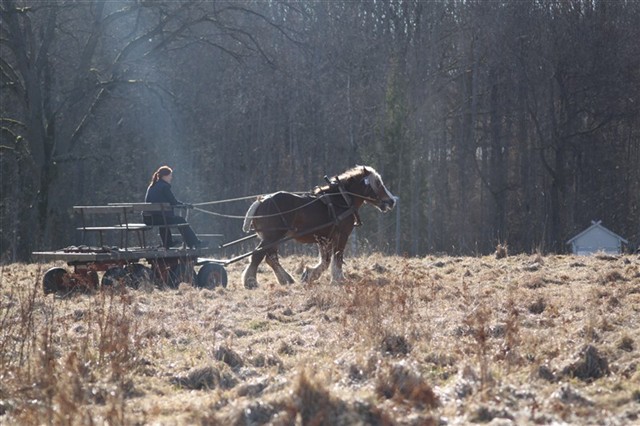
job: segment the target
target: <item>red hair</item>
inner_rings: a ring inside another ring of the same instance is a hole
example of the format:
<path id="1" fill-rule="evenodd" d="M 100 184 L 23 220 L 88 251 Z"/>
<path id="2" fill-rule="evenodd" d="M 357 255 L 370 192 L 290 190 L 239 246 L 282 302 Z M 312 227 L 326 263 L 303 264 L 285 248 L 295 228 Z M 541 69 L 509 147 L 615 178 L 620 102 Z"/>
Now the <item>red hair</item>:
<path id="1" fill-rule="evenodd" d="M 168 166 L 164 165 L 166 166 L 163 166 L 159 167 L 153 175 L 151 180 L 150 185 L 154 184 L 163 177 L 172 174 L 172 169 Z"/>

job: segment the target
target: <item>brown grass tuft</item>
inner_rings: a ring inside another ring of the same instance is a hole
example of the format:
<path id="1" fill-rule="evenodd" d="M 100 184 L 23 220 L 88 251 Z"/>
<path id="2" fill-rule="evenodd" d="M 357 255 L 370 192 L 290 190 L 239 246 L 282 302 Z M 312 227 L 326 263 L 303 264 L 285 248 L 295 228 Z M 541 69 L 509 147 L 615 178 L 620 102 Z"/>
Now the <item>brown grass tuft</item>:
<path id="1" fill-rule="evenodd" d="M 576 360 L 568 365 L 562 370 L 562 374 L 567 376 L 574 377 L 584 381 L 588 381 L 602 377 L 609 374 L 610 372 L 607 359 L 601 355 L 597 348 L 591 345 L 587 345 L 580 350 L 580 352 L 575 355 Z"/>
<path id="2" fill-rule="evenodd" d="M 538 315 L 543 313 L 547 305 L 543 297 L 538 297 L 536 301 L 530 304 L 529 303 L 528 309 L 530 313 Z"/>
<path id="3" fill-rule="evenodd" d="M 635 350 L 635 342 L 630 336 L 626 335 L 625 335 L 617 342 L 616 346 L 617 348 L 627 352 L 631 352 Z"/>
<path id="4" fill-rule="evenodd" d="M 240 355 L 223 344 L 217 347 L 214 356 L 215 359 L 223 362 L 228 365 L 232 368 L 242 367 L 244 363 Z"/>
<path id="5" fill-rule="evenodd" d="M 298 375 L 293 392 L 292 406 L 287 410 L 293 419 L 300 419 L 300 424 L 307 425 L 319 425 L 360 424 L 393 425 L 391 418 L 378 408 L 362 401 L 349 404 L 332 395 L 321 380 L 316 377 L 310 378 L 307 373 L 303 371 Z"/>
<path id="6" fill-rule="evenodd" d="M 303 424 L 338 424 L 338 418 L 342 412 L 346 411 L 346 408 L 342 402 L 333 397 L 321 382 L 316 378 L 309 378 L 306 372 L 302 371 L 299 375 L 293 392 L 295 410 L 301 417 Z"/>
<path id="7" fill-rule="evenodd" d="M 392 334 L 388 334 L 383 337 L 380 347 L 383 353 L 394 356 L 401 356 L 406 355 L 411 351 L 411 346 L 405 337 L 406 336 Z"/>
<path id="8" fill-rule="evenodd" d="M 414 371 L 415 367 L 410 367 L 406 362 L 400 362 L 389 366 L 380 373 L 376 381 L 376 392 L 381 396 L 387 399 L 395 399 L 415 404 L 421 407 L 430 408 L 436 408 L 440 403 L 438 398 L 429 384 L 418 374 Z"/>
<path id="9" fill-rule="evenodd" d="M 505 244 L 499 244 L 496 246 L 496 250 L 494 254 L 496 259 L 502 259 L 507 257 L 508 255 L 508 246 Z"/>
<path id="10" fill-rule="evenodd" d="M 602 284 L 606 284 L 623 282 L 627 281 L 623 274 L 620 271 L 616 270 L 611 270 L 613 271 L 608 271 L 602 278 Z"/>
<path id="11" fill-rule="evenodd" d="M 216 388 L 227 389 L 233 388 L 237 383 L 237 381 L 232 374 L 224 369 L 221 370 L 214 366 L 206 366 L 193 369 L 184 375 L 175 377 L 170 380 L 171 383 L 180 387 L 193 390 L 216 389 Z"/>

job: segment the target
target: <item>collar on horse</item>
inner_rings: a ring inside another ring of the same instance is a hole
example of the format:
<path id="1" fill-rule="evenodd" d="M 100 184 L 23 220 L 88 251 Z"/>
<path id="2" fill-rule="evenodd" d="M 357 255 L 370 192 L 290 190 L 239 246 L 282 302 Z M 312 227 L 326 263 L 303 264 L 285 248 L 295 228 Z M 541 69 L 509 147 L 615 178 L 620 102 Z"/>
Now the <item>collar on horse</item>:
<path id="1" fill-rule="evenodd" d="M 320 199 L 328 206 L 329 212 L 335 224 L 336 224 L 347 217 L 353 215 L 354 217 L 354 226 L 358 227 L 362 225 L 358 210 L 354 205 L 351 197 L 344 188 L 343 184 L 336 175 L 333 179 L 329 179 L 325 174 L 324 178 L 329 185 L 329 189 L 338 188 L 339 192 L 346 204 L 347 210 L 338 215 L 336 215 L 334 204 L 333 204 L 331 195 L 335 193 L 322 192 L 320 195 Z"/>

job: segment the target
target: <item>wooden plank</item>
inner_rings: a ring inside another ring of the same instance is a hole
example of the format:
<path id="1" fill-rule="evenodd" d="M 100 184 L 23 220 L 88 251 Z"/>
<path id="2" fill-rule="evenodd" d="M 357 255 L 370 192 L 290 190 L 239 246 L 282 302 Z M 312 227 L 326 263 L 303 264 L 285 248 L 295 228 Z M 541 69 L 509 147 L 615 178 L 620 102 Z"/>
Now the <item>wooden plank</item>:
<path id="1" fill-rule="evenodd" d="M 93 214 L 126 213 L 157 212 L 168 211 L 174 208 L 187 208 L 186 206 L 178 205 L 173 206 L 168 203 L 109 203 L 108 205 L 100 206 L 91 205 L 87 206 L 77 205 L 79 206 L 73 206 L 74 211 L 80 213 Z"/>
<path id="2" fill-rule="evenodd" d="M 150 260 L 160 259 L 192 258 L 203 252 L 205 249 L 155 249 L 131 248 L 127 250 L 121 249 L 108 252 L 69 252 L 60 250 L 56 251 L 35 252 L 31 253 L 40 260 L 49 261 L 64 261 L 70 264 L 75 263 L 104 262 L 125 260 L 128 261 L 138 261 L 142 259 L 152 259 Z"/>
<path id="3" fill-rule="evenodd" d="M 120 214 L 133 213 L 134 211 L 130 205 L 108 206 L 73 206 L 73 210 L 78 213 L 85 214 Z"/>
<path id="4" fill-rule="evenodd" d="M 61 251 L 43 252 L 34 252 L 33 255 L 40 259 L 50 261 L 58 260 L 65 261 L 68 263 L 75 262 L 99 262 L 121 260 L 137 261 L 138 260 L 144 258 L 144 252 L 133 250 L 126 251 L 122 250 L 107 252 L 68 252 L 59 250 Z"/>
<path id="5" fill-rule="evenodd" d="M 186 227 L 190 224 L 185 223 L 162 225 L 147 225 L 139 223 L 127 223 L 129 224 L 124 224 L 108 226 L 97 226 L 77 227 L 76 229 L 80 231 L 97 231 L 95 232 L 115 230 L 119 231 L 147 231 L 153 229 L 154 227 L 161 228 L 177 228 Z M 199 234 L 197 235 L 210 236 L 222 236 L 222 234 Z"/>
<path id="6" fill-rule="evenodd" d="M 145 231 L 150 230 L 154 227 L 143 224 L 137 223 L 132 224 L 131 223 L 127 224 L 124 224 L 108 226 L 95 226 L 79 227 L 75 229 L 82 231 L 107 231 L 111 230 L 124 231 Z"/>
<path id="7" fill-rule="evenodd" d="M 180 208 L 183 206 L 173 206 L 168 203 L 109 203 L 108 205 L 113 207 L 122 206 L 126 206 L 131 208 L 133 212 L 157 212 L 168 211 L 174 208 Z"/>

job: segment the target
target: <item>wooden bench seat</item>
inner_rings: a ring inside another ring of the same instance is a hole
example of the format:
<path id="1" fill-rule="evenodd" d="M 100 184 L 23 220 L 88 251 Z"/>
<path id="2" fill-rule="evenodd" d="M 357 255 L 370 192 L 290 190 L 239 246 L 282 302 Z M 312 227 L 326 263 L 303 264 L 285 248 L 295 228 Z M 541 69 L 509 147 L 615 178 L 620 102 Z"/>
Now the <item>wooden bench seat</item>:
<path id="1" fill-rule="evenodd" d="M 115 203 L 104 206 L 73 206 L 74 211 L 81 216 L 81 226 L 76 229 L 82 232 L 82 238 L 83 244 L 87 233 L 93 232 L 98 234 L 100 246 L 104 246 L 104 232 L 115 231 L 120 232 L 120 246 L 128 250 L 128 233 L 135 232 L 141 247 L 146 247 L 146 232 L 154 228 L 178 228 L 189 226 L 189 223 L 158 225 L 148 225 L 144 223 L 134 222 L 134 220 L 139 220 L 141 214 L 148 212 L 166 212 L 178 206 L 172 206 L 167 203 Z M 100 216 L 105 216 L 104 221 L 108 220 L 116 224 L 102 225 L 95 225 L 89 221 L 89 216 L 95 217 Z"/>
<path id="2" fill-rule="evenodd" d="M 77 230 L 90 231 L 97 231 L 120 230 L 118 231 L 127 230 L 133 231 L 142 230 L 149 230 L 154 227 L 148 225 L 136 223 L 123 223 L 125 224 L 120 224 L 109 226 L 98 226 L 78 227 Z"/>

